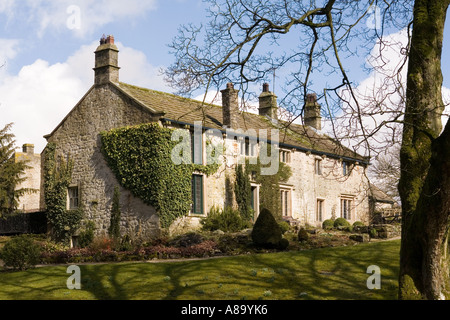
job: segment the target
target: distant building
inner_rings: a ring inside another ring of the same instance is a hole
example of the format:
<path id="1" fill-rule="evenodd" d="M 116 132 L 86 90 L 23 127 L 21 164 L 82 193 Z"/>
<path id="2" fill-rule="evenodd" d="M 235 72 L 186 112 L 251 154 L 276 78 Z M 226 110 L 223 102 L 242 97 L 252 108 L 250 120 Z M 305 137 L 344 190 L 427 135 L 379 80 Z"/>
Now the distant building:
<path id="1" fill-rule="evenodd" d="M 24 144 L 22 148 L 22 152 L 15 152 L 14 158 L 16 162 L 26 162 L 28 167 L 25 171 L 23 176 L 27 179 L 16 187 L 16 189 L 32 189 L 36 191 L 28 193 L 19 199 L 18 211 L 27 213 L 40 211 L 40 206 L 41 170 L 41 158 L 40 154 L 35 154 L 33 144 Z"/>

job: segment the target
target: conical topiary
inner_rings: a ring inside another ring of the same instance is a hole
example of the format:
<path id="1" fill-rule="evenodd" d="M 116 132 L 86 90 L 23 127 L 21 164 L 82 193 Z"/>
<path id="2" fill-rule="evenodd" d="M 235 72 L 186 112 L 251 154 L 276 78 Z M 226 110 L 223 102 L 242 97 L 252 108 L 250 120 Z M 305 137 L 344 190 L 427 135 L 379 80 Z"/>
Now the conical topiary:
<path id="1" fill-rule="evenodd" d="M 251 234 L 253 243 L 258 246 L 269 248 L 278 248 L 282 239 L 282 233 L 281 229 L 272 214 L 269 210 L 264 208 L 260 213 L 255 223 Z"/>

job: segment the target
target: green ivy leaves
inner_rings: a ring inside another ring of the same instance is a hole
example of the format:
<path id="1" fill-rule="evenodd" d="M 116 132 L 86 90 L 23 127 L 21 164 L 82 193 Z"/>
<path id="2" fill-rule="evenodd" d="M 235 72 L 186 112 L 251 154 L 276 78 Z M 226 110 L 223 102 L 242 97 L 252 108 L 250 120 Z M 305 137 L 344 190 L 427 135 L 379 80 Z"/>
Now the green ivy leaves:
<path id="1" fill-rule="evenodd" d="M 167 228 L 178 218 L 188 214 L 192 205 L 191 188 L 192 173 L 195 171 L 210 175 L 218 170 L 219 164 L 206 166 L 191 164 L 175 164 L 171 158 L 172 151 L 179 142 L 171 139 L 174 129 L 160 127 L 157 123 L 151 123 L 130 127 L 120 128 L 101 133 L 102 147 L 103 154 L 109 166 L 122 186 L 130 191 L 136 197 L 157 210 L 162 228 Z"/>

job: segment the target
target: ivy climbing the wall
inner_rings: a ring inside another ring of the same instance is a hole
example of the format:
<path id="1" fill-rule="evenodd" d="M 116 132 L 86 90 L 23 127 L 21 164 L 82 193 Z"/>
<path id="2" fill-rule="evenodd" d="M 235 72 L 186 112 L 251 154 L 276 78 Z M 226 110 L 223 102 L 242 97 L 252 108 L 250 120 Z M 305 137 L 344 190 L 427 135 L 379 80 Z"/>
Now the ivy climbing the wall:
<path id="1" fill-rule="evenodd" d="M 206 166 L 190 164 L 176 164 L 172 161 L 171 152 L 180 141 L 172 141 L 172 134 L 174 129 L 164 128 L 155 123 L 121 128 L 101 133 L 102 151 L 109 166 L 122 186 L 144 202 L 157 210 L 162 228 L 168 228 L 176 219 L 185 215 L 190 211 L 192 202 L 191 193 L 192 175 L 194 171 L 203 173 L 207 175 L 213 174 L 220 167 L 216 164 Z"/>
<path id="2" fill-rule="evenodd" d="M 256 163 L 249 163 L 248 159 L 246 160 L 245 171 L 246 173 L 251 175 L 254 182 L 260 185 L 259 197 L 260 199 L 260 210 L 268 209 L 278 221 L 281 219 L 280 183 L 285 183 L 288 181 L 292 174 L 290 166 L 280 161 L 279 163 L 279 167 L 276 173 L 271 175 L 265 175 L 261 174 L 262 168 L 267 167 L 261 163 L 259 157 Z M 271 154 L 271 146 L 267 144 L 268 154 Z"/>
<path id="3" fill-rule="evenodd" d="M 47 219 L 52 228 L 52 234 L 55 240 L 67 244 L 71 237 L 80 226 L 83 215 L 82 207 L 76 210 L 67 210 L 67 190 L 71 182 L 73 167 L 73 160 L 70 158 L 66 160 L 56 156 L 56 145 L 53 143 L 49 143 L 46 148 L 45 153 L 44 176 L 44 193 L 46 208 Z"/>

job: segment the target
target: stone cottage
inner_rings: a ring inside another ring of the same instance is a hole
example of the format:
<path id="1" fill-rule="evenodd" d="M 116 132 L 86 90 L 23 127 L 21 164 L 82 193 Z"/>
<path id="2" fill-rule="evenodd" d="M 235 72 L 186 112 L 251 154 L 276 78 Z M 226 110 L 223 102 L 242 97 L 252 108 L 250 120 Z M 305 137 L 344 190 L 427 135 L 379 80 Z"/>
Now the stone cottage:
<path id="1" fill-rule="evenodd" d="M 210 105 L 204 106 L 201 102 L 120 82 L 119 77 L 119 52 L 112 35 L 102 39 L 95 53 L 94 84 L 56 128 L 45 137 L 49 143 L 54 143 L 58 154 L 66 157 L 70 155 L 74 162 L 72 181 L 67 193 L 69 207 L 74 208 L 82 205 L 87 218 L 95 222 L 98 233 L 106 232 L 110 223 L 110 214 L 114 189 L 119 183 L 101 152 L 101 132 L 122 127 L 154 122 L 163 127 L 180 128 L 194 131 L 195 124 L 201 123 L 200 138 L 203 152 L 199 159 L 200 163 L 205 162 L 206 131 L 211 129 L 222 134 L 215 138 L 223 140 L 225 154 L 219 172 L 211 175 L 196 174 L 192 175 L 192 210 L 174 224 L 172 229 L 198 225 L 200 218 L 205 217 L 213 206 L 224 207 L 232 196 L 226 182 L 226 176 L 233 174 L 235 165 L 244 158 L 259 157 L 261 136 L 257 135 L 264 130 L 266 141 L 274 140 L 274 131 L 278 134 L 276 141 L 277 161 L 281 161 L 291 166 L 292 176 L 280 186 L 281 213 L 285 219 L 320 226 L 323 220 L 333 217 L 343 217 L 351 222 L 359 220 L 367 223 L 369 218 L 368 183 L 365 173 L 369 161 L 321 133 L 320 107 L 314 94 L 309 95 L 305 111 L 305 126 L 293 124 L 287 128 L 277 116 L 278 110 L 276 97 L 265 84 L 260 97 L 259 114 L 239 112 L 238 93 L 230 83 L 222 91 L 222 106 Z M 132 195 L 130 191 L 121 187 L 121 202 L 122 211 L 121 230 L 123 234 L 148 236 L 157 235 L 160 231 L 158 214 L 155 209 Z M 252 180 L 252 205 L 257 215 L 259 211 L 259 191 L 261 186 Z"/>

